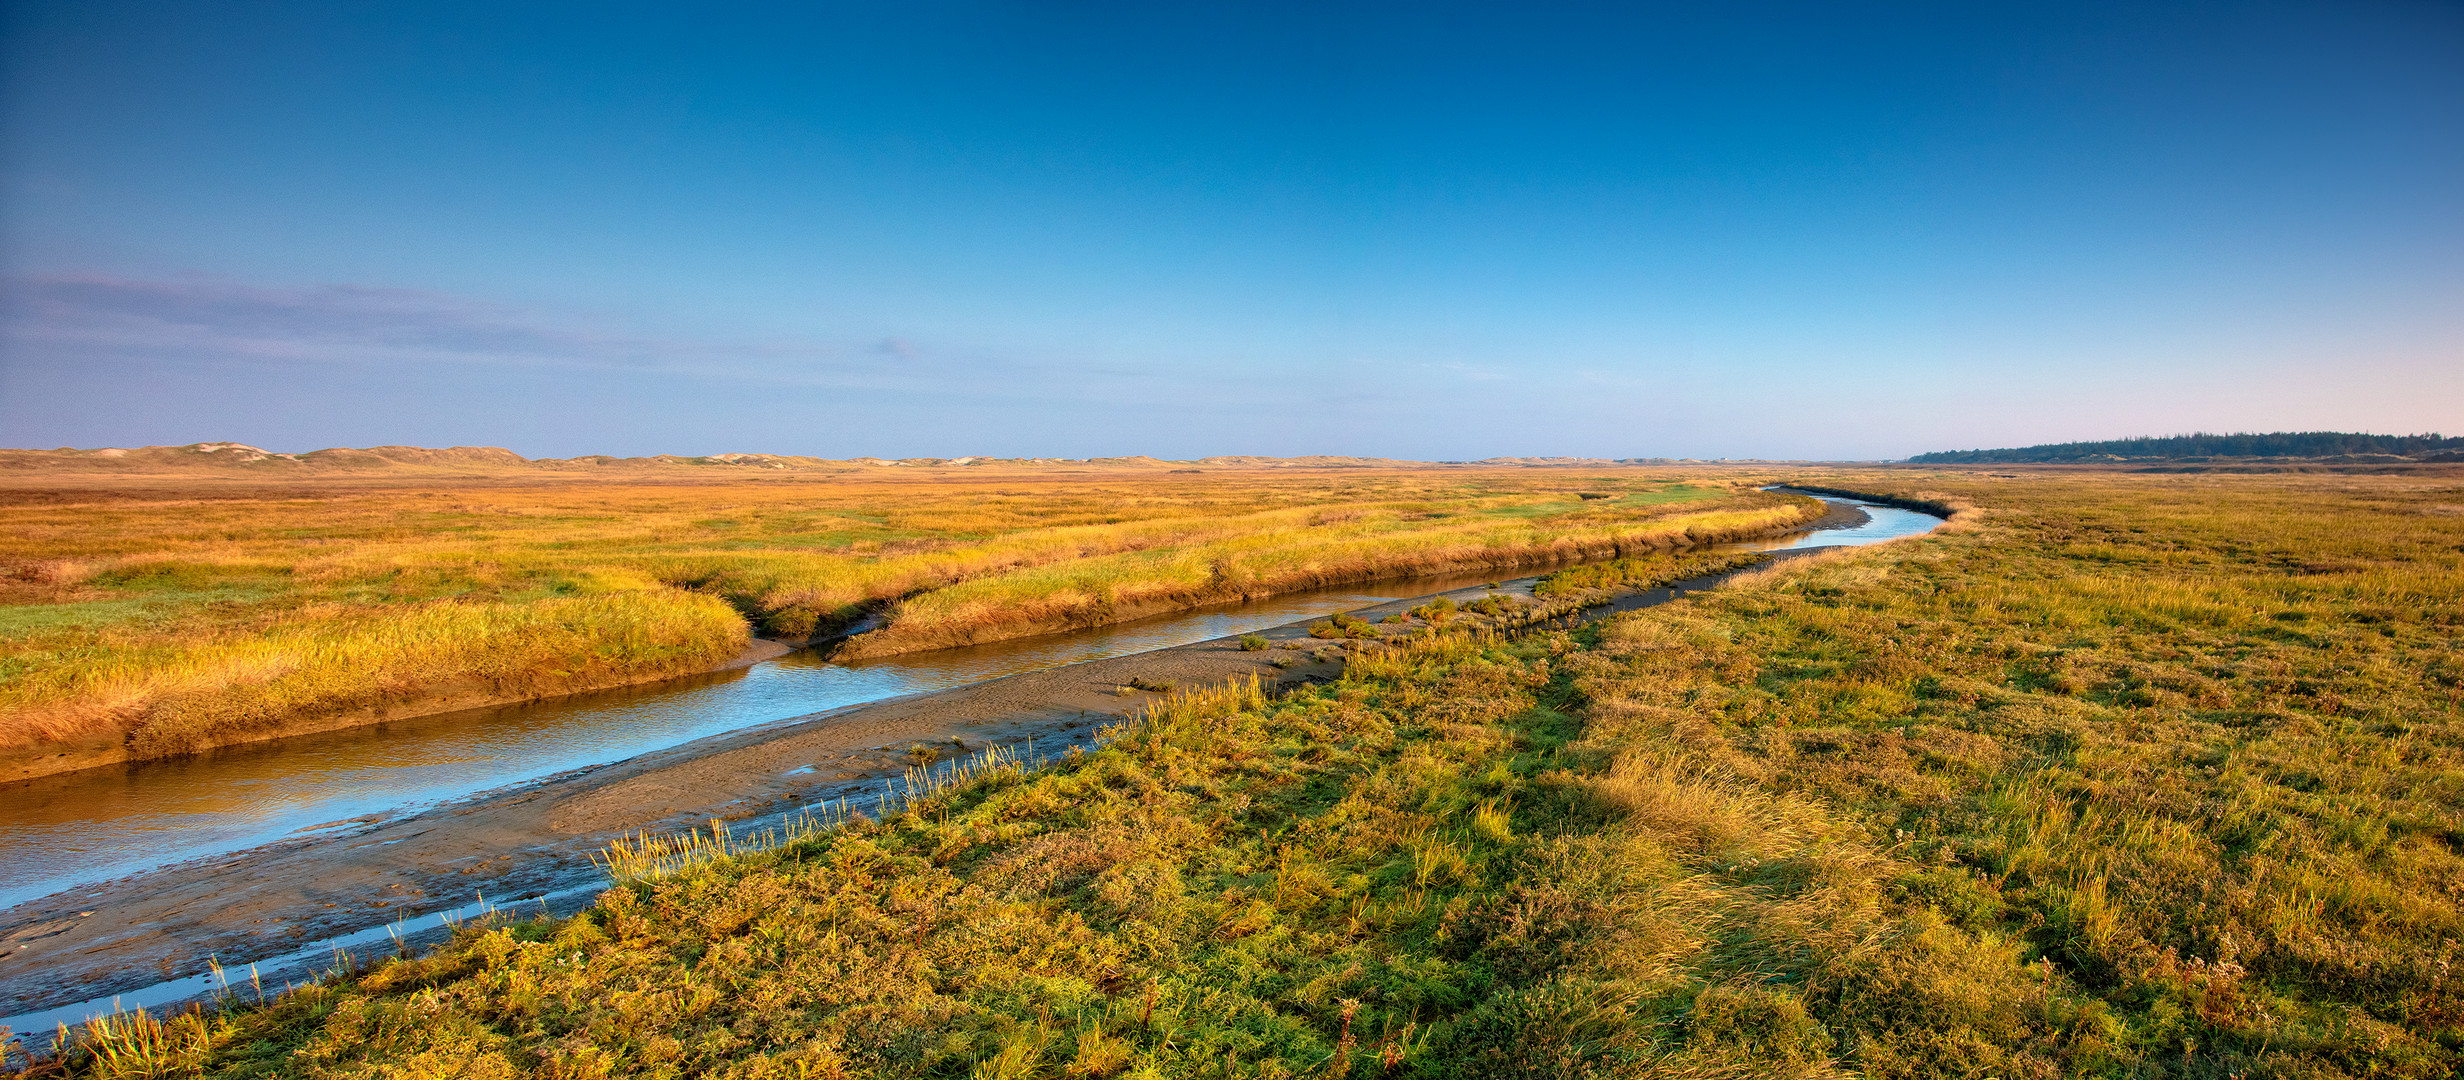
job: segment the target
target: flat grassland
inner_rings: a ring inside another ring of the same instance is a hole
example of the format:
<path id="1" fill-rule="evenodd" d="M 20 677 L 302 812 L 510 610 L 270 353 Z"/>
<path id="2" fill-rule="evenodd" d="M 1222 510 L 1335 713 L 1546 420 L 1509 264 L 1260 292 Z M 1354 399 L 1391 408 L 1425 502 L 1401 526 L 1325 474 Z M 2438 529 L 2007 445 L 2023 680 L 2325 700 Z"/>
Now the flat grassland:
<path id="1" fill-rule="evenodd" d="M 1773 532 L 1819 511 L 1812 500 L 1751 491 L 1699 470 L 1173 470 L 1162 468 L 874 468 L 773 476 L 716 468 L 671 468 L 578 479 L 505 468 L 477 474 L 131 477 L 12 475 L 0 490 L 0 762 L 35 771 L 165 754 L 426 709 L 518 699 L 705 670 L 739 653 L 751 632 L 798 640 L 874 620 L 856 649 L 870 655 L 1027 635 L 1324 584 L 1418 571 L 1507 565 Z"/>
<path id="2" fill-rule="evenodd" d="M 471 924 L 450 945 L 232 1011 L 95 1027 L 57 1066 L 72 1075 L 457 1076 L 2157 1076 L 2454 1077 L 2464 1058 L 2464 565 L 2464 477 L 1883 474 L 1828 476 L 1845 487 L 1964 498 L 1982 510 L 1967 529 L 1759 570 L 1727 586 L 1569 633 L 1447 635 L 1353 660 L 1342 680 L 1272 700 L 1243 689 L 1184 693 L 1092 754 L 1037 771 L 991 761 L 892 814 L 749 851 L 715 842 L 614 852 L 619 883 L 576 918 Z"/>

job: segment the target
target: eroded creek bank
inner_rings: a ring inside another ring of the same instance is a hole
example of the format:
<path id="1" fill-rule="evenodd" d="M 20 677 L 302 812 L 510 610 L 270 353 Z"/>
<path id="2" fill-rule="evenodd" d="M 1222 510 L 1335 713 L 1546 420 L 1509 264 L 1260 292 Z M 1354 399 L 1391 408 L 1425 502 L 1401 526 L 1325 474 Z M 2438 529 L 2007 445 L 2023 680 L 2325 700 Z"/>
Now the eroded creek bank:
<path id="1" fill-rule="evenodd" d="M 1238 635 L 1255 627 L 1259 606 L 1183 614 L 1177 629 L 1125 623 L 1042 643 L 1047 648 L 1124 651 L 1005 675 L 990 669 L 959 685 L 743 726 L 607 763 L 588 763 L 417 812 L 373 813 L 328 822 L 280 840 L 32 899 L 0 913 L 0 1022 L 28 1033 L 110 1010 L 114 994 L 129 1007 L 176 1003 L 214 989 L 197 974 L 214 959 L 244 980 L 251 962 L 274 987 L 331 967 L 331 945 L 368 953 L 396 948 L 388 923 L 489 901 L 564 912 L 588 905 L 601 879 L 590 855 L 625 834 L 679 830 L 725 817 L 742 830 L 763 828 L 820 801 L 852 798 L 861 806 L 907 768 L 914 743 L 973 749 L 1000 744 L 1052 754 L 1086 741 L 1154 695 L 1125 689 L 1130 682 L 1200 684 L 1253 675 L 1284 687 L 1339 675 L 1341 659 L 1314 660 L 1310 649 L 1243 650 Z M 1921 533 L 1940 521 L 1908 511 L 1832 498 L 1835 511 L 1806 532 L 1722 548 L 1770 550 L 1779 557 Z M 1407 598 L 1333 605 L 1258 631 L 1274 645 L 1306 643 L 1312 618 L 1347 608 L 1372 621 L 1443 594 L 1471 600 L 1496 592 L 1528 597 L 1533 577 L 1500 582 L 1494 591 L 1474 575 L 1428 587 L 1355 586 L 1354 601 L 1405 591 Z M 1618 598 L 1587 617 L 1644 607 L 1718 583 L 1717 575 Z M 1135 646 L 1211 629 L 1205 640 L 1140 650 Z M 444 936 L 445 928 L 410 924 L 407 945 Z M 0 850 L 0 867 L 20 863 L 14 848 Z M 517 724 L 516 743 L 543 725 Z"/>

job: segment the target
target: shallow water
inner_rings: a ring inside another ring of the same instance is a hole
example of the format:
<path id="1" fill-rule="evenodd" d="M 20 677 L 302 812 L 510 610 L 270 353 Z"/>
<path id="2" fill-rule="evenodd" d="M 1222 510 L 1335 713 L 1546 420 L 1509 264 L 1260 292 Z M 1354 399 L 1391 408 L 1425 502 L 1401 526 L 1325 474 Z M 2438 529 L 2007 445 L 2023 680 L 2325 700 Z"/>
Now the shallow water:
<path id="1" fill-rule="evenodd" d="M 106 767 L 0 786 L 0 908 L 112 878 L 403 813 L 772 721 L 1008 675 L 1218 638 L 1381 602 L 1478 585 L 1499 575 L 1489 572 L 1310 590 L 1248 604 L 1183 612 L 1109 627 L 982 646 L 838 665 L 800 651 L 741 671 L 685 678 L 644 686 L 374 725 L 167 760 Z M 1926 514 L 1861 503 L 1872 518 L 1866 525 L 1735 545 L 1725 550 L 1773 550 L 1872 543 L 1927 531 L 1941 521 Z"/>
<path id="2" fill-rule="evenodd" d="M 1770 551 L 1839 546 L 1862 546 L 1927 533 L 1943 524 L 1944 519 L 1926 513 L 1887 506 L 1865 500 L 1823 496 L 1826 501 L 1856 506 L 1865 510 L 1869 521 L 1852 528 L 1810 531 L 1766 540 L 1723 545 L 1718 550 L 1753 551 Z"/>

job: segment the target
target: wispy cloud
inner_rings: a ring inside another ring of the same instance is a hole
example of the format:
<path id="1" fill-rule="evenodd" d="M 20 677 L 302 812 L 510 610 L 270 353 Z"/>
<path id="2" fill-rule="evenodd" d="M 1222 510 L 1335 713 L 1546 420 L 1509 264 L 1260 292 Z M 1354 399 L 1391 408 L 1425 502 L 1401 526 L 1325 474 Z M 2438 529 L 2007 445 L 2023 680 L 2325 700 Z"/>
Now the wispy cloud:
<path id="1" fill-rule="evenodd" d="M 750 361 L 793 361 L 808 373 L 814 361 L 850 361 L 856 351 L 823 343 L 692 340 L 606 333 L 577 328 L 507 305 L 418 290 L 346 285 L 275 288 L 212 280 L 150 281 L 94 276 L 32 276 L 6 281 L 5 332 L 21 350 L 51 348 L 104 349 L 159 355 L 335 364 L 421 362 L 635 369 L 720 369 Z"/>
<path id="2" fill-rule="evenodd" d="M 539 351 L 538 334 L 510 325 L 509 311 L 414 291 L 337 285 L 303 289 L 267 289 L 220 282 L 155 282 L 97 277 L 63 276 L 10 279 L 9 328 L 13 336 L 32 340 L 134 346 L 214 344 L 224 351 L 287 357 L 306 348 L 348 346 L 451 352 L 502 352 L 514 346 Z"/>

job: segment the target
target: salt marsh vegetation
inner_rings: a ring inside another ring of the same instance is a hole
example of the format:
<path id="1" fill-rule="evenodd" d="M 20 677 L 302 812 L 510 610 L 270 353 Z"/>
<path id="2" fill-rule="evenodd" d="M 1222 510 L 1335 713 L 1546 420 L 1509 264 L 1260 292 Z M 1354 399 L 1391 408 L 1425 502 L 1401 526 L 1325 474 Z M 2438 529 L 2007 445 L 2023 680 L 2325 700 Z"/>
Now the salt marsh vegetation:
<path id="1" fill-rule="evenodd" d="M 879 812 L 759 846 L 707 838 L 639 849 L 595 908 L 577 917 L 475 924 L 434 954 L 400 957 L 258 1005 L 87 1029 L 47 1068 L 78 1076 L 863 1076 L 2453 1076 L 2464 1056 L 2464 640 L 2464 485 L 2430 477 L 1887 474 L 1833 476 L 1861 489 L 1974 504 L 1967 528 L 1835 556 L 1790 560 L 1676 602 L 1572 631 L 1429 629 L 1351 658 L 1340 681 L 1273 697 L 1251 685 L 1177 690 L 1092 752 L 1049 763 L 988 759 Z"/>

